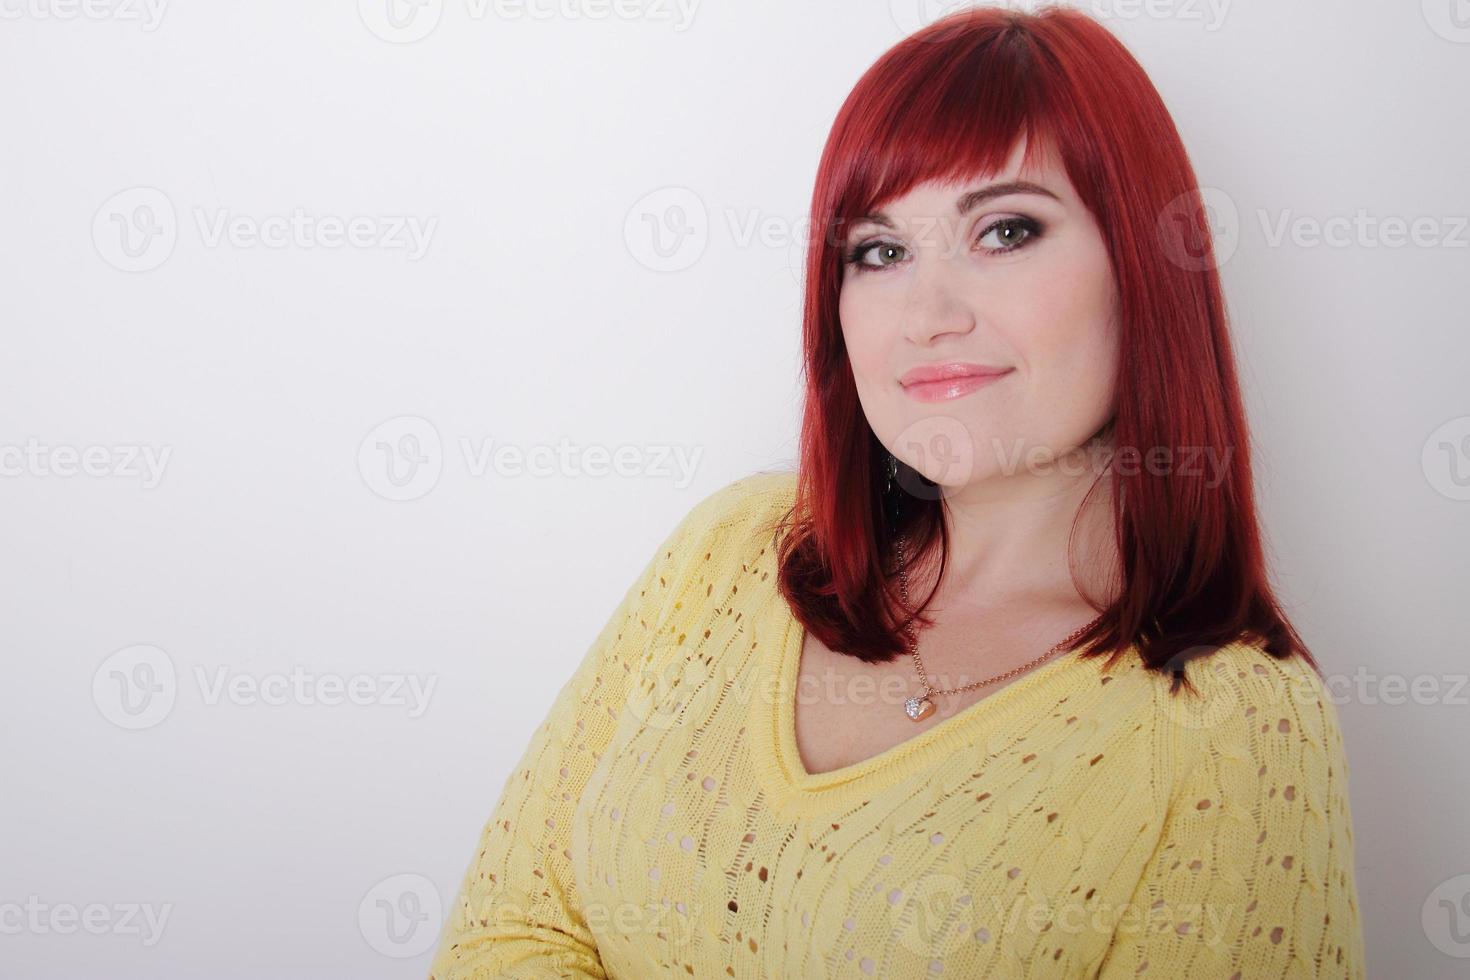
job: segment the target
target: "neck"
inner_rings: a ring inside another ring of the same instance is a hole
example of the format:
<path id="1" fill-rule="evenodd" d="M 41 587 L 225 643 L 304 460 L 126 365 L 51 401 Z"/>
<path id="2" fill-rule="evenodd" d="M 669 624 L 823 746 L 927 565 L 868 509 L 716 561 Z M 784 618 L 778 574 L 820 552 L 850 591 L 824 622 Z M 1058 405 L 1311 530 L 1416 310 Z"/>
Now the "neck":
<path id="1" fill-rule="evenodd" d="M 1099 475 L 1108 448 L 1104 442 L 1073 453 L 1062 465 L 1017 468 L 1014 472 L 998 472 L 955 488 L 944 487 L 944 503 L 949 545 L 945 575 L 931 608 L 943 606 L 975 612 L 1021 603 L 1063 607 L 1107 601 L 1117 572 L 1110 478 Z M 920 567 L 909 564 L 910 596 L 916 598 L 927 595 L 937 572 L 937 556 Z"/>

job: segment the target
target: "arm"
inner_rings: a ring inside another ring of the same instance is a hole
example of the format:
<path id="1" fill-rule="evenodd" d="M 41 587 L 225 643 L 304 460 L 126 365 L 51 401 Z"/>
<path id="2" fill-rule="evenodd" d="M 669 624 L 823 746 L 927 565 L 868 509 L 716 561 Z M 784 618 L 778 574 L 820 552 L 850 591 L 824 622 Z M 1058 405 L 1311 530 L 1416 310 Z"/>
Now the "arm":
<path id="1" fill-rule="evenodd" d="M 559 694 L 505 782 L 499 802 L 484 827 L 458 895 L 449 908 L 430 970 L 430 980 L 485 980 L 489 978 L 606 977 L 575 891 L 569 852 L 571 818 L 589 776 L 609 742 L 647 650 L 653 649 L 664 613 L 676 596 L 682 565 L 700 541 L 713 509 L 721 505 L 722 491 L 698 504 L 666 539 L 630 587 Z"/>
<path id="2" fill-rule="evenodd" d="M 1136 980 L 1140 977 L 1190 977 L 1194 980 L 1331 977 L 1361 980 L 1366 971 L 1356 886 L 1346 758 L 1335 709 L 1310 667 L 1295 659 L 1287 664 L 1251 648 L 1244 656 L 1224 661 L 1201 688 L 1204 698 L 1223 698 L 1229 710 L 1167 708 L 1161 737 L 1197 744 L 1189 770 L 1181 774 L 1161 836 L 1119 924 L 1098 976 L 1102 980 Z"/>

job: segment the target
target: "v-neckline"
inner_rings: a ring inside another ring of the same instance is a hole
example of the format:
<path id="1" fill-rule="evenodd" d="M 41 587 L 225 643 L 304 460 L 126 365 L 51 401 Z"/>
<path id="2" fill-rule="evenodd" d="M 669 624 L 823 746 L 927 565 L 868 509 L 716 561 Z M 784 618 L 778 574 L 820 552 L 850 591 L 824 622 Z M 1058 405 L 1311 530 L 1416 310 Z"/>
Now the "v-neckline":
<path id="1" fill-rule="evenodd" d="M 767 773 L 783 788 L 806 800 L 829 799 L 834 795 L 875 790 L 894 778 L 920 770 L 936 754 L 950 751 L 956 738 L 974 729 L 999 726 L 1019 709 L 1035 703 L 1055 681 L 1083 660 L 1081 649 L 1064 652 L 941 721 L 866 759 L 818 774 L 807 771 L 800 758 L 795 731 L 797 685 L 801 654 L 807 631 L 782 595 L 774 595 L 773 636 L 779 637 L 773 652 L 767 650 L 766 666 L 770 695 L 756 700 L 763 708 L 760 724 Z M 906 759 L 915 765 L 899 766 Z"/>

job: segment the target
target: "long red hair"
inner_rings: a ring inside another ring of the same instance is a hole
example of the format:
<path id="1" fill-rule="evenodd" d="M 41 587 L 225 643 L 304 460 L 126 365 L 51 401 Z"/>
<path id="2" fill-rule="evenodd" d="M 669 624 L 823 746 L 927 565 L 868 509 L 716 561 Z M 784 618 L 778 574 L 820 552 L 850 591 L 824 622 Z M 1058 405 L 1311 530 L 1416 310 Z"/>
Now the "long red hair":
<path id="1" fill-rule="evenodd" d="M 1141 66 L 1103 25 L 1076 10 L 1053 8 L 1031 13 L 976 7 L 947 16 L 893 46 L 861 77 L 838 113 L 822 155 L 813 195 L 803 317 L 805 396 L 795 505 L 781 520 L 779 588 L 803 625 L 830 648 L 869 662 L 887 662 L 907 651 L 903 630 L 929 603 L 905 609 L 887 569 L 894 541 L 882 507 L 888 453 L 864 420 L 837 317 L 845 225 L 928 180 L 955 180 L 999 171 L 1020 139 L 1025 138 L 1027 163 L 1044 146 L 1053 148 L 1106 240 L 1118 289 L 1121 346 L 1112 431 L 1115 447 L 1195 447 L 1224 462 L 1220 485 L 1208 488 L 1197 475 L 1108 466 L 1122 587 L 1096 624 L 1070 643 L 1090 657 L 1110 653 L 1110 663 L 1134 645 L 1149 669 L 1170 674 L 1177 692 L 1186 662 L 1243 639 L 1282 659 L 1296 652 L 1321 671 L 1283 613 L 1268 583 L 1254 501 L 1248 436 L 1213 246 L 1195 174 L 1167 109 Z M 906 497 L 904 524 L 914 561 L 937 552 L 942 576 L 948 539 L 938 494 Z M 920 476 L 905 466 L 899 483 L 915 486 Z"/>

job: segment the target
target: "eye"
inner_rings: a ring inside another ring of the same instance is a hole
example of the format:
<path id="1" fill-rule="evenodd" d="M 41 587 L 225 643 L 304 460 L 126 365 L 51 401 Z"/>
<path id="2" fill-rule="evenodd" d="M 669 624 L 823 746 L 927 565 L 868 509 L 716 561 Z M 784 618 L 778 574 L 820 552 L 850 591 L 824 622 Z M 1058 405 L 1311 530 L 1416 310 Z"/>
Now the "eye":
<path id="1" fill-rule="evenodd" d="M 1032 239 L 1040 235 L 1040 224 L 1029 218 L 1017 217 L 1000 219 L 986 228 L 977 241 L 983 251 L 994 254 L 1013 251 L 1023 246 Z M 990 245 L 983 244 L 988 240 L 994 243 Z"/>
<path id="2" fill-rule="evenodd" d="M 883 268 L 901 261 L 906 253 L 905 247 L 897 243 L 882 240 L 858 245 L 850 250 L 847 256 L 847 263 L 863 271 Z M 872 254 L 880 257 L 878 262 L 864 261 Z"/>

